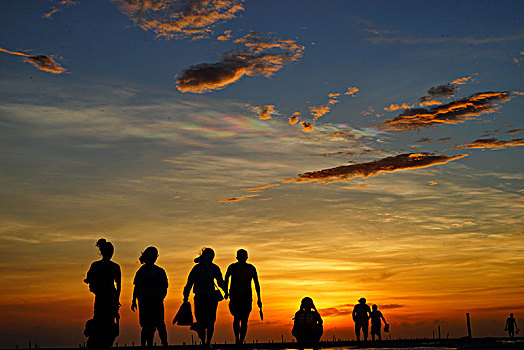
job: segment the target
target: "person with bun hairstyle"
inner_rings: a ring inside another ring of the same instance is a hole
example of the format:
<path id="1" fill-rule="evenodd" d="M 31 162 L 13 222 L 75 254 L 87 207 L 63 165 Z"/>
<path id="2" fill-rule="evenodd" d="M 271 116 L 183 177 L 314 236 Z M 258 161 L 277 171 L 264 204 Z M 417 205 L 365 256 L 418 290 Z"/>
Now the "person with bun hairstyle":
<path id="1" fill-rule="evenodd" d="M 131 308 L 134 313 L 136 309 L 138 299 L 139 319 L 141 329 L 141 345 L 143 348 L 148 347 L 153 347 L 154 332 L 158 331 L 162 346 L 167 348 L 168 344 L 166 327 L 164 319 L 164 300 L 167 294 L 168 286 L 168 280 L 165 270 L 155 264 L 158 257 L 158 248 L 151 246 L 143 251 L 139 259 L 142 265 L 136 273 L 133 284 L 134 284 L 133 297 Z"/>
<path id="2" fill-rule="evenodd" d="M 101 237 L 96 244 L 103 258 L 92 263 L 85 279 L 84 282 L 89 285 L 89 290 L 95 294 L 94 309 L 93 319 L 89 320 L 86 325 L 85 335 L 89 337 L 88 342 L 88 347 L 93 348 L 107 348 L 111 346 L 119 331 L 119 309 L 120 305 L 119 300 L 121 289 L 121 271 L 120 266 L 111 260 L 114 253 L 114 247 L 112 243 Z"/>

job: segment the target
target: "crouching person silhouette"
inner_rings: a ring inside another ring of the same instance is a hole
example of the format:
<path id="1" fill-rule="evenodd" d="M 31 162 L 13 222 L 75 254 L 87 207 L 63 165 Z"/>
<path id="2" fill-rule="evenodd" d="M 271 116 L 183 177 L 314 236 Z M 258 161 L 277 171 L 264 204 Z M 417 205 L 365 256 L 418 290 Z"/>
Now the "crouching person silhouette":
<path id="1" fill-rule="evenodd" d="M 158 250 L 154 247 L 147 247 L 138 260 L 143 264 L 136 273 L 134 280 L 133 298 L 131 307 L 132 311 L 136 311 L 138 299 L 139 319 L 141 328 L 141 345 L 143 348 L 148 347 L 153 347 L 154 332 L 158 331 L 162 346 L 167 347 L 168 345 L 166 326 L 164 320 L 164 299 L 167 295 L 168 281 L 165 270 L 155 264 L 158 257 Z"/>
<path id="2" fill-rule="evenodd" d="M 121 288 L 121 271 L 119 265 L 111 261 L 114 251 L 114 246 L 109 242 L 102 238 L 97 241 L 96 245 L 99 249 L 102 256 L 102 259 L 92 263 L 84 281 L 88 285 L 91 292 L 95 294 L 94 311 L 93 318 L 87 321 L 84 334 L 88 338 L 86 346 L 90 349 L 109 349 L 112 345 L 119 332 L 119 299 Z"/>
<path id="3" fill-rule="evenodd" d="M 304 297 L 301 302 L 300 308 L 296 313 L 294 319 L 294 324 L 292 330 L 292 335 L 296 338 L 299 349 L 309 348 L 318 349 L 320 340 L 323 333 L 323 321 L 314 304 L 312 299 L 309 297 Z"/>

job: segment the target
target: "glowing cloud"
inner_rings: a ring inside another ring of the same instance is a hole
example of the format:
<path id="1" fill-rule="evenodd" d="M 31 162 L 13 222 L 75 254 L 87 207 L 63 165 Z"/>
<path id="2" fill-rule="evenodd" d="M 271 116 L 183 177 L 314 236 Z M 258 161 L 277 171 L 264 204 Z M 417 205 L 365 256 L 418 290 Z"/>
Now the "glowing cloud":
<path id="1" fill-rule="evenodd" d="M 253 197 L 257 197 L 261 195 L 257 194 L 250 194 L 252 195 L 247 195 L 243 196 L 228 198 L 229 199 L 219 200 L 219 202 L 221 202 L 226 203 L 240 201 L 249 198 Z"/>
<path id="2" fill-rule="evenodd" d="M 507 141 L 499 140 L 495 138 L 490 138 L 488 139 L 479 139 L 471 143 L 463 145 L 454 146 L 453 149 L 504 149 L 507 147 L 524 146 L 524 139 L 520 138 L 515 139 Z"/>
<path id="3" fill-rule="evenodd" d="M 465 84 L 471 80 L 472 80 L 472 77 L 470 76 L 466 77 L 464 77 L 456 79 L 449 84 L 461 85 Z"/>
<path id="4" fill-rule="evenodd" d="M 355 95 L 359 90 L 357 87 L 349 87 L 347 91 L 343 94 L 347 95 L 351 95 L 353 98 Z"/>
<path id="5" fill-rule="evenodd" d="M 110 0 L 116 3 L 120 10 L 130 18 L 138 26 L 144 30 L 151 30 L 159 37 L 170 39 L 191 37 L 196 38 L 202 38 L 212 33 L 211 28 L 220 23 L 236 18 L 238 14 L 244 10 L 243 4 L 243 0 Z"/>
<path id="6" fill-rule="evenodd" d="M 65 73 L 66 69 L 62 67 L 52 58 L 48 56 L 44 55 L 31 55 L 20 52 L 16 52 L 7 50 L 0 47 L 0 52 L 4 52 L 10 54 L 24 57 L 24 62 L 30 63 L 38 69 L 44 71 L 56 74 Z"/>
<path id="7" fill-rule="evenodd" d="M 524 131 L 524 129 L 520 128 L 516 129 L 513 129 L 506 131 L 506 133 L 511 134 L 516 134 L 522 131 Z"/>
<path id="8" fill-rule="evenodd" d="M 302 131 L 307 132 L 313 131 L 314 129 L 314 128 L 311 123 L 306 122 L 304 121 L 300 121 L 300 125 L 302 126 Z"/>
<path id="9" fill-rule="evenodd" d="M 512 92 L 505 91 L 503 92 L 486 92 L 478 93 L 466 98 L 462 98 L 455 101 L 428 109 L 422 108 L 415 108 L 406 110 L 395 118 L 385 122 L 382 125 L 392 130 L 407 130 L 430 126 L 437 124 L 455 124 L 462 123 L 472 117 L 496 111 L 499 107 L 496 103 L 510 101 Z"/>
<path id="10" fill-rule="evenodd" d="M 406 103 L 402 103 L 401 105 L 396 104 L 392 104 L 388 107 L 387 107 L 383 109 L 390 112 L 393 111 L 403 109 L 409 109 L 415 107 L 412 105 L 410 105 Z"/>
<path id="11" fill-rule="evenodd" d="M 311 115 L 313 116 L 315 121 L 326 114 L 330 112 L 331 108 L 327 105 L 323 105 L 317 107 L 313 106 L 309 108 L 310 110 Z"/>
<path id="12" fill-rule="evenodd" d="M 231 40 L 231 30 L 225 30 L 222 35 L 218 36 L 217 39 L 219 41 L 226 41 Z"/>
<path id="13" fill-rule="evenodd" d="M 420 100 L 419 106 L 423 107 L 433 105 L 440 105 L 443 103 L 428 96 L 423 96 L 425 97 L 421 97 Z"/>
<path id="14" fill-rule="evenodd" d="M 290 118 L 288 119 L 290 124 L 293 125 L 297 124 L 299 121 L 300 112 L 294 112 L 292 116 L 288 117 Z"/>
<path id="15" fill-rule="evenodd" d="M 242 45 L 246 48 L 240 52 L 235 50 L 224 53 L 221 60 L 215 63 L 204 63 L 187 67 L 177 78 L 177 89 L 182 92 L 202 93 L 221 89 L 237 81 L 244 76 L 253 76 L 262 75 L 266 77 L 270 77 L 278 71 L 285 65 L 295 61 L 302 56 L 304 47 L 298 44 L 293 40 L 284 40 L 276 38 L 271 38 L 262 36 L 256 33 L 250 33 L 244 37 L 235 41 L 236 44 Z"/>
<path id="16" fill-rule="evenodd" d="M 268 105 L 264 106 L 260 106 L 255 108 L 259 111 L 259 119 L 263 120 L 267 120 L 272 118 L 271 114 L 275 112 L 274 105 Z"/>
<path id="17" fill-rule="evenodd" d="M 259 187 L 248 188 L 244 189 L 244 191 L 251 192 L 259 192 L 266 189 L 274 187 L 277 187 L 281 185 L 277 183 L 273 183 L 275 184 L 270 184 L 258 186 Z"/>
<path id="18" fill-rule="evenodd" d="M 444 164 L 454 160 L 462 158 L 467 156 L 467 154 L 462 154 L 454 156 L 431 155 L 430 153 L 412 153 L 388 157 L 375 161 L 345 166 L 341 166 L 333 168 L 310 172 L 298 175 L 299 178 L 283 180 L 286 182 L 294 182 L 298 183 L 315 181 L 327 183 L 338 181 L 342 181 L 358 177 L 366 177 L 375 176 L 382 172 L 392 172 L 402 170 L 414 169 L 430 167 L 435 165 Z"/>
<path id="19" fill-rule="evenodd" d="M 55 13 L 63 11 L 63 8 L 66 7 L 76 5 L 78 4 L 78 2 L 71 0 L 55 0 L 56 5 L 52 6 L 51 10 L 41 16 L 44 18 L 51 19 L 51 18 Z"/>

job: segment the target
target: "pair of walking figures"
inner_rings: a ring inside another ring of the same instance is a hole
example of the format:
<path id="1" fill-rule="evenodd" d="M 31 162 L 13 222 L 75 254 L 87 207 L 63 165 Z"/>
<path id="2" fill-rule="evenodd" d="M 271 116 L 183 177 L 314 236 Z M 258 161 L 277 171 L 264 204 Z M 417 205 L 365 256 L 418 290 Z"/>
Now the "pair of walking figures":
<path id="1" fill-rule="evenodd" d="M 237 344 L 242 344 L 246 338 L 248 320 L 252 307 L 252 293 L 251 284 L 254 283 L 258 299 L 257 303 L 262 317 L 262 306 L 259 281 L 256 268 L 247 262 L 248 256 L 247 251 L 240 249 L 237 253 L 237 262 L 229 266 L 224 279 L 219 267 L 213 263 L 215 254 L 212 248 L 204 248 L 194 262 L 196 263 L 189 274 L 183 293 L 183 304 L 188 303 L 189 295 L 192 289 L 194 296 L 194 305 L 196 322 L 191 324 L 191 329 L 195 330 L 204 346 L 210 347 L 214 331 L 217 307 L 219 302 L 217 285 L 225 292 L 224 299 L 230 299 L 229 308 L 233 318 L 233 327 Z M 121 285 L 121 271 L 119 265 L 111 261 L 115 247 L 104 239 L 99 239 L 96 244 L 102 256 L 101 260 L 93 262 L 84 281 L 95 295 L 93 319 L 87 321 L 84 333 L 87 338 L 87 347 L 91 349 L 106 349 L 111 347 L 119 332 L 119 316 Z M 168 343 L 166 326 L 164 320 L 164 302 L 168 288 L 168 281 L 166 271 L 155 264 L 158 257 L 158 248 L 149 246 L 142 253 L 139 260 L 142 265 L 135 274 L 131 311 L 138 310 L 141 329 L 141 347 L 152 347 L 155 331 L 157 331 L 162 345 L 167 347 Z"/>

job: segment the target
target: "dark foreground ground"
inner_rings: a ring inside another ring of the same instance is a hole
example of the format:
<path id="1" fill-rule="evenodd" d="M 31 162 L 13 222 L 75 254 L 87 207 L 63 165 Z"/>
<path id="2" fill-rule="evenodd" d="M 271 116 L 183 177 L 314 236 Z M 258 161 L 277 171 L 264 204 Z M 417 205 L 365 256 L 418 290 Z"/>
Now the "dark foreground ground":
<path id="1" fill-rule="evenodd" d="M 460 349 L 467 350 L 501 349 L 503 350 L 524 349 L 524 337 L 519 337 L 512 340 L 505 338 L 479 338 L 469 339 L 465 338 L 449 339 L 412 339 L 384 340 L 379 343 L 375 342 L 359 343 L 355 341 L 328 341 L 320 343 L 320 348 L 327 349 L 331 349 L 335 348 L 342 349 L 408 349 L 412 350 L 419 349 Z M 241 347 L 237 347 L 231 344 L 213 344 L 213 350 L 239 349 L 246 350 L 264 350 L 297 349 L 297 344 L 293 342 L 281 343 L 250 343 Z M 173 345 L 168 348 L 174 350 L 198 350 L 203 349 L 199 346 L 193 345 Z M 120 345 L 113 347 L 113 349 L 140 350 L 139 346 L 124 346 Z M 38 347 L 38 349 L 57 350 L 70 350 L 82 348 L 82 346 L 69 348 L 50 348 Z M 20 347 L 17 349 L 29 349 L 29 344 L 24 347 Z M 162 349 L 158 345 L 157 349 Z"/>

